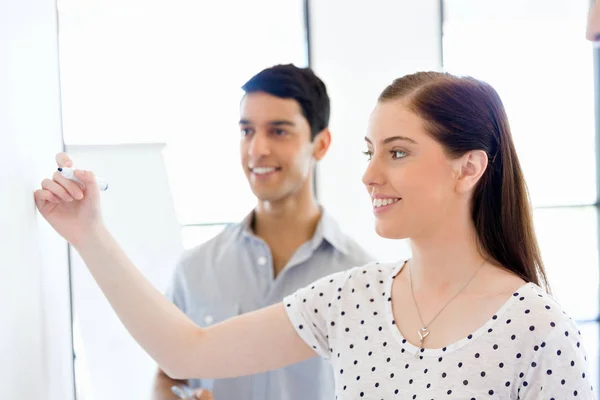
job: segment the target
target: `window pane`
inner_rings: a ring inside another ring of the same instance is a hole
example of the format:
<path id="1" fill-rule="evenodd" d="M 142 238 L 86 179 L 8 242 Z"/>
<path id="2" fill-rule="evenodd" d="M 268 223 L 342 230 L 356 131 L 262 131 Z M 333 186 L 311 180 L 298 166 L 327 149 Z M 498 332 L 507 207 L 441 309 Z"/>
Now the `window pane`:
<path id="1" fill-rule="evenodd" d="M 151 2 L 128 0 L 117 2 L 60 0 L 60 57 L 64 136 L 67 144 L 110 144 L 152 142 L 166 142 L 165 159 L 178 217 L 181 223 L 221 222 L 240 219 L 254 206 L 255 201 L 245 180 L 239 160 L 239 104 L 242 93 L 240 86 L 254 74 L 266 67 L 280 63 L 293 63 L 299 66 L 306 66 L 306 48 L 302 0 L 284 1 L 268 0 L 208 2 L 184 0 Z"/>
<path id="2" fill-rule="evenodd" d="M 560 205 L 593 204 L 596 200 L 594 125 L 593 47 L 584 39 L 585 26 L 589 0 L 504 0 L 500 1 L 458 0 L 446 0 L 443 44 L 444 54 L 444 68 L 449 72 L 473 76 L 485 80 L 497 89 L 504 103 L 510 120 L 515 142 L 535 205 Z"/>
<path id="3" fill-rule="evenodd" d="M 557 299 L 571 317 L 577 320 L 595 320 L 598 314 L 598 290 L 599 278 L 598 274 L 597 225 L 597 216 L 595 207 L 539 209 L 534 212 L 535 227 L 543 258 L 554 294 Z"/>
<path id="4" fill-rule="evenodd" d="M 202 244 L 207 241 L 214 237 L 222 231 L 226 225 L 224 224 L 217 225 L 208 225 L 204 226 L 200 225 L 196 226 L 186 226 L 182 228 L 182 235 L 183 245 L 186 250 Z"/>

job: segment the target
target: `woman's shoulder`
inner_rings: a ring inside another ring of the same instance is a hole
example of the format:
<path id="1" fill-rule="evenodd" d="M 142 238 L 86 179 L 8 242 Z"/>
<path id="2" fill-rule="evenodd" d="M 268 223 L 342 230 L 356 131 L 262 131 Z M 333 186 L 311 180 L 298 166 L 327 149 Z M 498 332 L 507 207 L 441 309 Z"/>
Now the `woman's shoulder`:
<path id="1" fill-rule="evenodd" d="M 346 282 L 365 282 L 366 284 L 372 281 L 385 281 L 393 278 L 397 275 L 404 263 L 404 259 L 403 261 L 383 262 L 374 261 L 358 267 L 353 268 L 347 271 L 346 276 Z"/>
<path id="2" fill-rule="evenodd" d="M 573 321 L 571 318 L 554 296 L 535 282 L 527 282 L 514 274 L 507 272 L 507 269 L 498 268 L 492 271 L 486 282 L 487 287 L 491 292 L 498 293 L 500 297 L 510 299 L 503 304 L 508 319 L 514 323 L 522 323 L 533 330 L 540 330 L 540 333 L 549 331 L 560 323 L 560 325 L 572 325 Z"/>
<path id="3" fill-rule="evenodd" d="M 576 322 L 573 319 L 561 305 L 553 295 L 534 283 L 530 282 L 525 284 L 513 294 L 514 299 L 519 305 L 518 309 L 531 322 L 531 326 L 536 328 L 549 335 L 556 331 L 559 332 L 558 336 L 580 335 Z"/>
<path id="4" fill-rule="evenodd" d="M 299 291 L 309 291 L 318 289 L 319 294 L 332 292 L 331 293 L 341 297 L 341 292 L 348 288 L 354 289 L 375 287 L 377 282 L 381 284 L 394 278 L 403 263 L 397 262 L 380 262 L 372 261 L 360 266 L 353 267 L 333 274 L 328 275 Z"/>
<path id="5" fill-rule="evenodd" d="M 365 275 L 370 274 L 388 274 L 400 269 L 402 265 L 404 260 L 399 261 L 390 261 L 386 262 L 378 261 L 372 261 L 360 266 L 353 268 L 353 272 Z"/>

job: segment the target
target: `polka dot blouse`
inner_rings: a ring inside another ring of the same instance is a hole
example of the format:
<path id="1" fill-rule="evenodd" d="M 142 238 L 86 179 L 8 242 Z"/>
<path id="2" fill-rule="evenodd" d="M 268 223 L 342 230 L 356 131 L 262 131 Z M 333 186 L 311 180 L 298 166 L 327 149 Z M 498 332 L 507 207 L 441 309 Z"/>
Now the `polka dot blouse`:
<path id="1" fill-rule="evenodd" d="M 555 300 L 535 284 L 529 283 L 518 289 L 487 323 L 461 340 L 441 349 L 419 349 L 405 340 L 393 321 L 390 293 L 392 282 L 404 263 L 374 263 L 326 277 L 284 299 L 288 315 L 302 339 L 321 356 L 329 360 L 334 370 L 337 399 L 571 399 L 594 399 L 593 390 L 587 376 L 587 360 L 576 325 L 562 310 Z"/>

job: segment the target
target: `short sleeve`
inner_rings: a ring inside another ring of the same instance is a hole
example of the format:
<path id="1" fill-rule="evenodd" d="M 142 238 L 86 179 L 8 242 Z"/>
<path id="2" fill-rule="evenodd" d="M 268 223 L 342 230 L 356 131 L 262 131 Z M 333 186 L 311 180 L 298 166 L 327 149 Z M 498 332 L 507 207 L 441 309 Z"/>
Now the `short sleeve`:
<path id="1" fill-rule="evenodd" d="M 348 270 L 327 276 L 297 291 L 283 300 L 288 316 L 300 337 L 319 355 L 325 359 L 329 359 L 330 355 L 330 350 L 328 330 L 330 324 L 336 324 L 329 317 L 329 311 L 333 302 L 346 281 L 352 270 Z"/>
<path id="2" fill-rule="evenodd" d="M 525 400 L 540 399 L 568 399 L 572 398 L 590 400 L 595 399 L 592 386 L 588 376 L 588 365 L 586 353 L 582 344 L 582 338 L 575 324 L 570 320 L 565 323 L 557 324 L 551 334 L 546 341 L 541 343 L 536 360 L 535 356 L 520 385 L 521 398 Z"/>
<path id="3" fill-rule="evenodd" d="M 186 297 L 186 280 L 183 266 L 180 261 L 176 267 L 171 280 L 170 284 L 165 293 L 166 297 L 173 303 L 182 311 L 187 314 Z"/>

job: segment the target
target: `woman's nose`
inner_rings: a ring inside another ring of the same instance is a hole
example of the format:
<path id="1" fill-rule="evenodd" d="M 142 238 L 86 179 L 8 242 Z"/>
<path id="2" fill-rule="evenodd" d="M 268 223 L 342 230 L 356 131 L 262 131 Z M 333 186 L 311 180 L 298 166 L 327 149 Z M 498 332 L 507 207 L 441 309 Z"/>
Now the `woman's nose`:
<path id="1" fill-rule="evenodd" d="M 600 42 L 600 0 L 596 0 L 591 7 L 589 12 L 588 23 L 586 33 L 586 38 L 591 41 L 596 42 Z"/>

